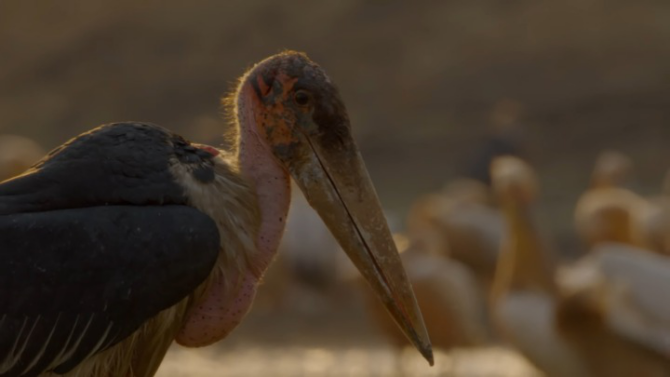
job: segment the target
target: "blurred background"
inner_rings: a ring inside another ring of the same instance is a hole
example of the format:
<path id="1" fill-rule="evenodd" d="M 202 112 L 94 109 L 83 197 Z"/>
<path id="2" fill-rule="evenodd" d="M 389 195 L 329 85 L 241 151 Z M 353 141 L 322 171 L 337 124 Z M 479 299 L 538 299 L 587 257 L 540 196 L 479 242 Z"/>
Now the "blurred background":
<path id="1" fill-rule="evenodd" d="M 324 68 L 339 88 L 350 113 L 355 135 L 381 199 L 398 231 L 417 197 L 439 189 L 447 182 L 463 175 L 486 180 L 488 155 L 499 148 L 523 155 L 537 170 L 542 189 L 537 212 L 538 221 L 567 257 L 581 254 L 572 219 L 576 201 L 588 186 L 596 156 L 608 148 L 628 154 L 635 167 L 628 185 L 642 195 L 659 193 L 670 158 L 670 3 L 662 0 L 565 0 L 557 3 L 525 0 L 460 2 L 448 1 L 345 0 L 328 2 L 299 1 L 121 0 L 110 2 L 74 0 L 67 3 L 38 0 L 5 0 L 0 2 L 0 133 L 29 137 L 46 151 L 89 129 L 107 122 L 133 120 L 158 123 L 196 141 L 219 145 L 224 124 L 219 102 L 248 66 L 283 49 L 304 51 Z M 246 322 L 222 344 L 198 351 L 175 349 L 160 371 L 159 376 L 329 375 L 440 375 L 522 376 L 537 373 L 514 353 L 495 348 L 438 354 L 437 367 L 430 369 L 410 352 L 397 354 L 368 312 L 354 281 L 332 283 L 341 261 L 329 255 L 314 263 L 327 266 L 321 275 L 295 278 L 292 258 L 280 259 L 271 273 L 281 277 L 261 289 L 258 303 Z"/>

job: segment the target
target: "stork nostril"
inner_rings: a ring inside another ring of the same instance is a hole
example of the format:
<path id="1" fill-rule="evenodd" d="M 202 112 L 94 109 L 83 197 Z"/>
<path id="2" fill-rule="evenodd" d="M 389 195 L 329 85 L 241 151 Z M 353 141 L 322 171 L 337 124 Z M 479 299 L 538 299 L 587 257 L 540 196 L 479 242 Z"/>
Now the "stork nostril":
<path id="1" fill-rule="evenodd" d="M 267 96 L 272 89 L 275 79 L 276 73 L 275 71 L 270 71 L 262 74 L 261 75 L 261 80 L 262 78 L 264 84 L 266 85 L 267 89 L 266 93 L 263 94 Z"/>
<path id="2" fill-rule="evenodd" d="M 254 77 L 250 77 L 249 80 L 256 94 L 260 99 L 264 98 L 272 91 L 274 82 L 274 76 L 266 73 L 264 74 L 260 74 Z"/>

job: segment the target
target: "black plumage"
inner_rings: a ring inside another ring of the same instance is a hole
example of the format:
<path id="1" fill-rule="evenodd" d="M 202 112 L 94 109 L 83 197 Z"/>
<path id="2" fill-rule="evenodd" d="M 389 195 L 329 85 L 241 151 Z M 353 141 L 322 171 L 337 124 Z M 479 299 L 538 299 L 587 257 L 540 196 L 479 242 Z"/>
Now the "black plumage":
<path id="1" fill-rule="evenodd" d="M 51 152 L 28 173 L 3 183 L 0 187 L 0 214 L 82 207 L 104 204 L 127 204 L 140 205 L 163 204 L 186 204 L 183 188 L 175 182 L 169 170 L 170 158 L 175 158 L 182 162 L 187 159 L 194 163 L 205 158 L 199 152 L 184 150 L 189 144 L 180 144 L 184 139 L 156 125 L 136 123 L 116 123 L 97 128 L 72 139 Z"/>
<path id="2" fill-rule="evenodd" d="M 0 184 L 0 376 L 37 376 L 52 364 L 56 373 L 66 373 L 84 359 L 121 341 L 158 313 L 182 300 L 207 278 L 218 256 L 220 239 L 216 225 L 210 217 L 189 206 L 183 189 L 171 174 L 169 168 L 172 160 L 189 161 L 198 169 L 206 169 L 212 156 L 164 129 L 154 125 L 121 123 L 101 127 L 72 140 L 52 152 L 27 174 Z"/>

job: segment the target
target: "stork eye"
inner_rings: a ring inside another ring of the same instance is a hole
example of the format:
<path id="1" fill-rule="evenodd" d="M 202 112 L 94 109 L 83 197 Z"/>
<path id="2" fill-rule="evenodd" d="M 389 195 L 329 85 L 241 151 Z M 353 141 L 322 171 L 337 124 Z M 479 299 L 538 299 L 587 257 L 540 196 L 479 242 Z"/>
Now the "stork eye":
<path id="1" fill-rule="evenodd" d="M 311 101 L 311 94 L 304 90 L 299 90 L 295 92 L 294 97 L 294 101 L 300 106 L 307 106 Z"/>

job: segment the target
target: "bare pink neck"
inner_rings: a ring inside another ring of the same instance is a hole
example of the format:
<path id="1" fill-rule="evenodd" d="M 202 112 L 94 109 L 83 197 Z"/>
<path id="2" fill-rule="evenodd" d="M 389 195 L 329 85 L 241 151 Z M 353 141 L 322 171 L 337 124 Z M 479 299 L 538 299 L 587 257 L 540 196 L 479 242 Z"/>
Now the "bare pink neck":
<path id="1" fill-rule="evenodd" d="M 275 255 L 282 236 L 290 202 L 290 179 L 288 173 L 280 166 L 255 132 L 255 123 L 250 107 L 241 106 L 239 117 L 240 125 L 240 141 L 238 159 L 242 174 L 254 185 L 261 214 L 261 221 L 256 243 L 257 251 L 249 263 L 253 264 L 243 271 L 228 270 L 225 277 L 221 276 L 211 282 L 207 296 L 189 312 L 186 322 L 176 339 L 179 344 L 192 347 L 208 345 L 226 337 L 242 320 L 251 308 L 259 281 Z M 240 282 L 234 285 L 227 284 L 225 280 Z"/>
<path id="2" fill-rule="evenodd" d="M 255 186 L 261 214 L 261 222 L 256 245 L 259 251 L 252 260 L 252 265 L 245 271 L 227 271 L 226 278 L 221 277 L 212 280 L 207 293 L 203 300 L 189 310 L 182 327 L 176 339 L 179 344 L 190 347 L 198 347 L 208 345 L 226 337 L 242 320 L 251 307 L 259 281 L 275 255 L 282 236 L 290 202 L 290 179 L 288 174 L 277 162 L 255 132 L 255 124 L 243 123 L 251 121 L 248 107 L 240 110 L 240 147 L 238 156 L 242 174 Z M 239 277 L 240 284 L 233 286 L 226 284 L 226 280 L 236 282 Z"/>
<path id="3" fill-rule="evenodd" d="M 277 250 L 283 233 L 290 202 L 291 191 L 289 175 L 278 163 L 251 127 L 242 126 L 240 130 L 240 139 L 239 161 L 241 166 L 242 174 L 255 185 L 261 214 L 261 223 L 257 239 L 258 259 L 254 261 L 253 271 L 265 271 L 272 260 Z"/>

